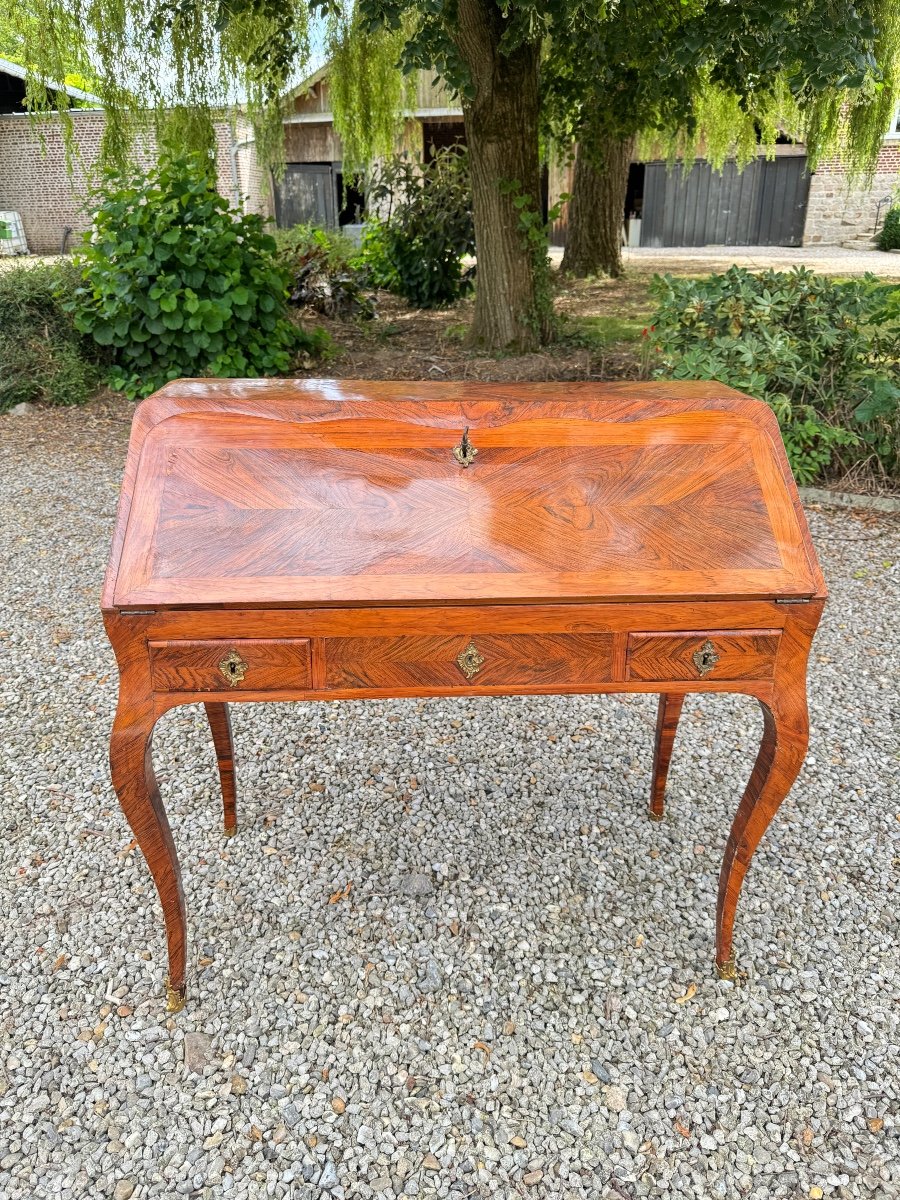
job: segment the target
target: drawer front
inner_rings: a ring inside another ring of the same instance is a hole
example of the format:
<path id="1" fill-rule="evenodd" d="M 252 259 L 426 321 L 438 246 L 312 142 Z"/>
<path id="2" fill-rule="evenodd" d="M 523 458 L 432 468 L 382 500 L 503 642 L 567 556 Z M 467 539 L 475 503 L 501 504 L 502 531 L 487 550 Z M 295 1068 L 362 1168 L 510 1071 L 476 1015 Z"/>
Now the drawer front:
<path id="1" fill-rule="evenodd" d="M 643 681 L 692 680 L 712 681 L 721 680 L 767 679 L 772 677 L 779 638 L 778 630 L 742 631 L 720 631 L 672 633 L 637 633 L 629 635 L 626 666 L 626 679 Z"/>
<path id="2" fill-rule="evenodd" d="M 311 660 L 309 639 L 276 640 L 272 639 L 250 640 L 231 640 L 150 642 L 152 684 L 156 691 L 210 692 L 270 691 L 311 688 Z"/>
<path id="3" fill-rule="evenodd" d="M 481 635 L 376 637 L 327 639 L 325 643 L 325 687 L 329 689 L 515 687 L 550 685 L 588 685 L 612 679 L 612 637 L 608 634 L 529 634 Z"/>

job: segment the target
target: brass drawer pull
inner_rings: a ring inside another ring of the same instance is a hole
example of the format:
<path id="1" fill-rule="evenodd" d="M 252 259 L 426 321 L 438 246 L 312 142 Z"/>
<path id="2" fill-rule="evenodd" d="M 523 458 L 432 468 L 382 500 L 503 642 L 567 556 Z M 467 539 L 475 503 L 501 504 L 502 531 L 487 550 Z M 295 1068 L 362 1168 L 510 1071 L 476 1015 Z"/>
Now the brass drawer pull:
<path id="1" fill-rule="evenodd" d="M 467 647 L 457 656 L 456 661 L 460 669 L 467 679 L 471 680 L 480 671 L 485 660 L 476 647 L 474 641 L 470 641 Z"/>
<path id="2" fill-rule="evenodd" d="M 219 670 L 230 686 L 234 687 L 243 680 L 248 669 L 248 665 L 233 647 L 228 653 L 218 664 Z"/>
<path id="3" fill-rule="evenodd" d="M 695 651 L 691 657 L 701 677 L 707 675 L 716 665 L 720 660 L 713 644 L 708 638 L 699 650 Z"/>

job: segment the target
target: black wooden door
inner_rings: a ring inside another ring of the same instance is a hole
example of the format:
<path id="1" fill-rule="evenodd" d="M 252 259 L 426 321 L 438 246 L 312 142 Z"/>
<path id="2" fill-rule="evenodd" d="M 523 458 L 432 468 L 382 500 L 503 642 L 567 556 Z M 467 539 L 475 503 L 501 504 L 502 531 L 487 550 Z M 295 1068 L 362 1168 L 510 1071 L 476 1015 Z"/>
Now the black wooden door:
<path id="1" fill-rule="evenodd" d="M 279 228 L 289 228 L 298 224 L 310 222 L 319 226 L 332 227 L 336 225 L 336 198 L 333 168 L 331 164 L 290 164 L 286 165 L 283 179 L 275 182 L 275 201 L 276 223 Z"/>
<path id="2" fill-rule="evenodd" d="M 646 164 L 642 213 L 641 246 L 770 245 L 797 246 L 802 240 L 810 178 L 804 155 L 780 157 L 770 161 L 758 157 L 740 172 L 733 160 L 725 163 L 721 172 L 715 172 L 706 160 L 698 160 L 686 173 L 680 164 L 670 168 L 662 161 Z"/>

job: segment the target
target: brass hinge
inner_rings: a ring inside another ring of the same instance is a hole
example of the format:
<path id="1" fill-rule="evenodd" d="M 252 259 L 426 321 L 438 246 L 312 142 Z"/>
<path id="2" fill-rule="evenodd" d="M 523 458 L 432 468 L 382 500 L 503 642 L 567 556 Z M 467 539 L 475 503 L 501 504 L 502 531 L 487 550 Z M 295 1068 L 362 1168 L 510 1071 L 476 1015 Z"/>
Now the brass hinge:
<path id="1" fill-rule="evenodd" d="M 120 616 L 147 615 L 155 615 L 156 610 L 120 610 Z"/>
<path id="2" fill-rule="evenodd" d="M 776 604 L 790 605 L 797 604 L 804 604 L 809 603 L 810 598 L 786 598 L 776 599 Z"/>

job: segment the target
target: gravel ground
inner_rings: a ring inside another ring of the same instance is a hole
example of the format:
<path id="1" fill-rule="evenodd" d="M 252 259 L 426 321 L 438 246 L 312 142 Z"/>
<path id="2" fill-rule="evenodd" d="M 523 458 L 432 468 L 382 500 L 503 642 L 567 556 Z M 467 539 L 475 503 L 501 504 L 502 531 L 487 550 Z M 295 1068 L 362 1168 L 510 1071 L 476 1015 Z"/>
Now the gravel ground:
<path id="1" fill-rule="evenodd" d="M 833 593 L 811 663 L 813 745 L 801 777 L 756 856 L 738 915 L 738 949 L 751 978 L 739 989 L 715 979 L 711 965 L 716 878 L 725 832 L 750 766 L 762 724 L 750 700 L 701 697 L 688 702 L 671 773 L 670 813 L 661 825 L 646 820 L 654 698 L 513 699 L 235 707 L 242 832 L 233 842 L 222 839 L 213 754 L 200 708 L 177 709 L 160 721 L 155 758 L 184 868 L 194 960 L 189 1007 L 175 1018 L 163 1012 L 164 942 L 155 893 L 107 781 L 106 740 L 115 701 L 115 667 L 96 611 L 130 414 L 124 403 L 0 418 L 1 591 L 0 720 L 2 947 L 0 954 L 0 1198 L 56 1197 L 391 1197 L 680 1198 L 900 1197 L 900 1051 L 897 872 L 900 855 L 900 764 L 896 728 L 900 519 L 821 509 L 811 523 Z"/>
<path id="2" fill-rule="evenodd" d="M 775 246 L 731 246 L 712 245 L 701 247 L 649 247 L 625 248 L 623 254 L 626 265 L 657 271 L 693 269 L 699 274 L 725 270 L 733 264 L 759 271 L 768 269 L 785 270 L 801 265 L 819 273 L 853 276 L 871 272 L 883 280 L 900 280 L 900 254 L 869 248 L 858 249 L 836 246 L 779 247 Z M 549 254 L 556 262 L 561 261 L 563 250 L 552 246 Z"/>

